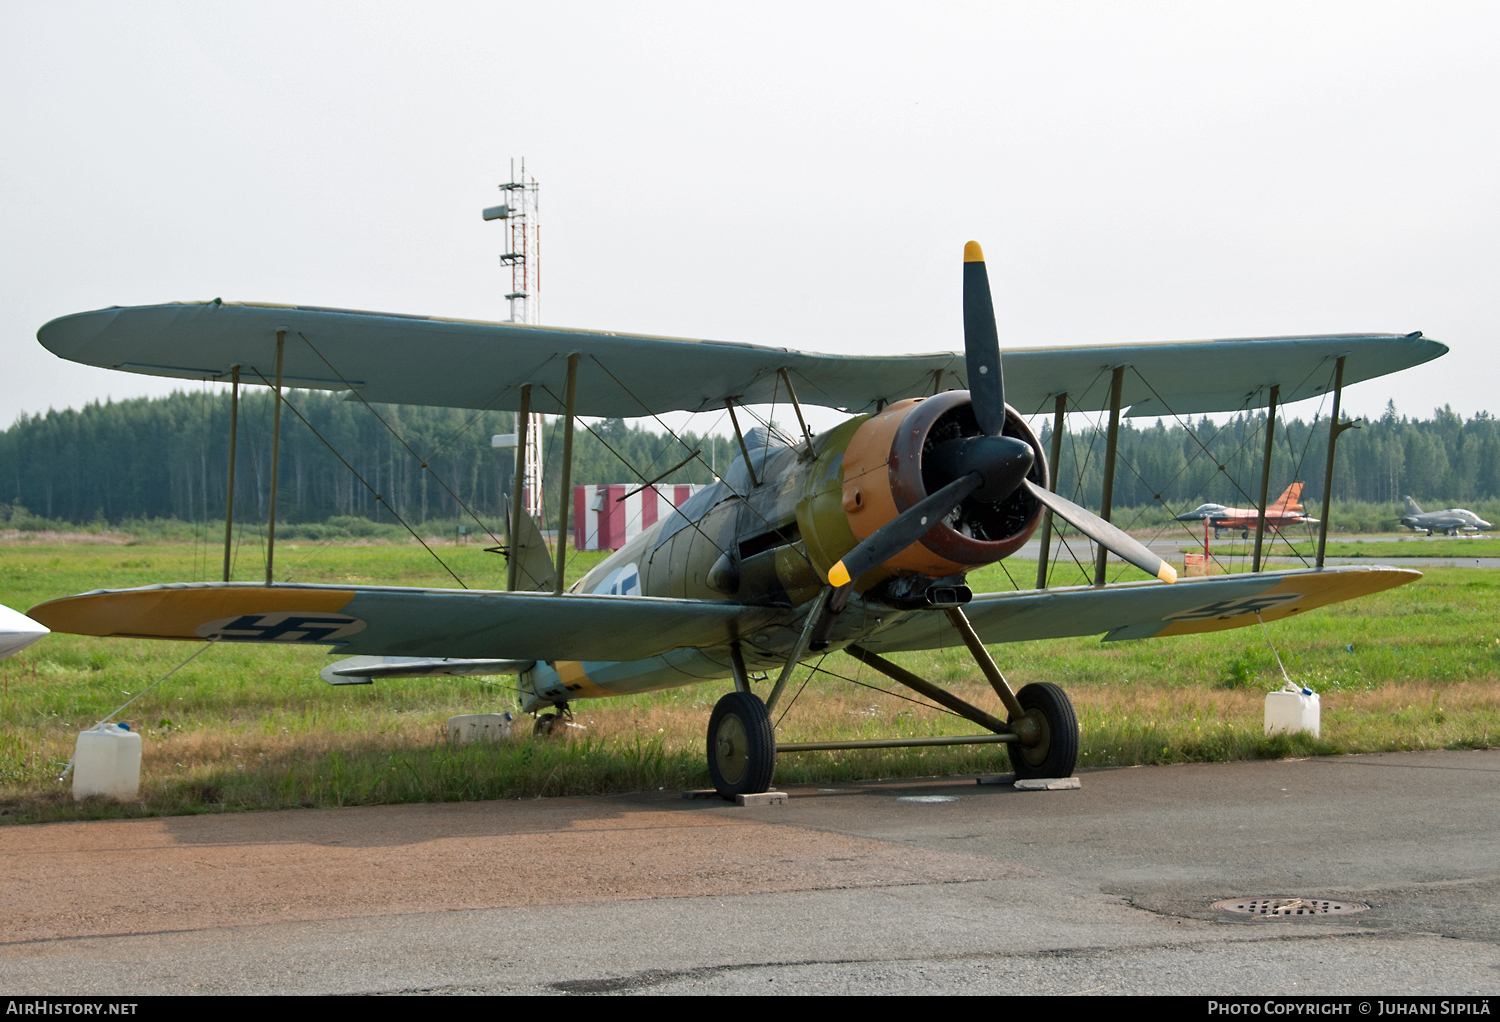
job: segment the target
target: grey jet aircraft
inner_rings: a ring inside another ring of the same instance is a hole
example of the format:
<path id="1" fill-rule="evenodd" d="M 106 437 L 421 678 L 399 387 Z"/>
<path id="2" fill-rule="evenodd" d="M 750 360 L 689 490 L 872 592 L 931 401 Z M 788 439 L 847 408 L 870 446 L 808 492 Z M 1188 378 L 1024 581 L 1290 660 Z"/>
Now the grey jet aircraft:
<path id="1" fill-rule="evenodd" d="M 1482 519 L 1470 510 L 1454 508 L 1441 511 L 1423 512 L 1410 495 L 1404 496 L 1406 511 L 1400 520 L 1402 525 L 1430 536 L 1440 532 L 1445 535 L 1458 535 L 1466 531 L 1476 531 L 1494 528 L 1492 524 Z"/>

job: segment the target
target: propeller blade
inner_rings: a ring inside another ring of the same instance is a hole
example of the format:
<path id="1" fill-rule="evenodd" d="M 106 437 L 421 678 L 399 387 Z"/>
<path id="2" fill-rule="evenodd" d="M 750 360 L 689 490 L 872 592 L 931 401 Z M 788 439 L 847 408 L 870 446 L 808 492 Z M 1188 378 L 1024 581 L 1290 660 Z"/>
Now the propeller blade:
<path id="1" fill-rule="evenodd" d="M 1133 565 L 1166 582 L 1173 583 L 1178 579 L 1175 569 L 1129 535 L 1091 512 L 1028 480 L 1022 482 L 1031 494 L 1054 512 L 1091 539 Z"/>
<path id="2" fill-rule="evenodd" d="M 979 472 L 972 472 L 949 483 L 879 528 L 830 569 L 828 582 L 836 587 L 847 586 L 867 572 L 909 547 L 938 524 L 968 496 L 982 485 L 984 478 Z"/>
<path id="3" fill-rule="evenodd" d="M 972 408 L 981 431 L 988 436 L 1000 436 L 1005 422 L 1005 396 L 1000 351 L 990 288 L 982 250 L 978 242 L 969 241 L 964 248 L 963 306 L 966 365 Z"/>

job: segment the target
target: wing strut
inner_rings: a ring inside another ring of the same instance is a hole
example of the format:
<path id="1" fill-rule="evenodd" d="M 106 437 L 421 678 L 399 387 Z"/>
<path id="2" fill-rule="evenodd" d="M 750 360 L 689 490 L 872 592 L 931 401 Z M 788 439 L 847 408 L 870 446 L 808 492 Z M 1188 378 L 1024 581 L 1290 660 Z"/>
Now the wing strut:
<path id="1" fill-rule="evenodd" d="M 1340 355 L 1336 362 L 1333 405 L 1330 420 L 1329 438 L 1321 518 L 1315 567 L 1323 568 L 1325 559 L 1325 551 L 1330 513 L 1331 490 L 1333 483 L 1337 439 L 1344 430 L 1358 427 L 1358 421 L 1340 422 L 1340 409 L 1346 356 Z"/>
<path id="2" fill-rule="evenodd" d="M 1116 464 L 1122 387 L 1125 365 L 1120 365 L 1113 368 L 1110 392 L 1110 415 L 1107 435 L 1105 461 L 1102 489 L 1100 518 L 1107 522 L 1111 522 L 1113 489 Z M 1109 551 L 1100 543 L 1096 556 L 1095 586 L 1103 586 L 1106 581 L 1105 574 Z"/>
<path id="3" fill-rule="evenodd" d="M 517 589 L 519 574 L 518 558 L 516 551 L 522 533 L 520 517 L 526 513 L 522 497 L 526 478 L 527 431 L 530 423 L 531 383 L 521 386 L 521 406 L 516 418 L 517 434 L 517 445 L 515 459 L 515 478 L 512 491 L 513 512 L 509 535 L 511 552 L 508 558 L 508 589 L 513 591 Z"/>
<path id="4" fill-rule="evenodd" d="M 571 481 L 573 439 L 575 419 L 577 372 L 580 355 L 575 352 L 568 356 L 565 395 L 565 418 L 562 459 L 562 473 L 559 504 L 559 526 L 557 535 L 556 562 L 553 595 L 558 596 L 563 594 L 565 582 L 565 560 L 570 509 L 572 504 Z"/>
<path id="5" fill-rule="evenodd" d="M 1050 471 L 1049 486 L 1052 492 L 1057 493 L 1062 437 L 1065 426 L 1065 419 L 1067 400 L 1067 392 L 1056 395 L 1049 467 Z M 1052 533 L 1052 512 L 1049 507 L 1044 513 L 1041 529 L 1041 538 L 1036 589 L 1046 589 Z"/>
<path id="6" fill-rule="evenodd" d="M 748 449 L 734 411 L 734 398 L 725 398 L 725 407 L 729 415 L 746 467 L 750 480 L 752 488 L 760 486 L 749 454 Z"/>
<path id="7" fill-rule="evenodd" d="M 275 396 L 273 418 L 273 435 L 269 497 L 266 568 L 266 586 L 273 585 L 274 544 L 279 470 L 279 451 L 284 348 L 286 331 L 278 328 L 276 336 Z"/>
<path id="8" fill-rule="evenodd" d="M 1279 383 L 1272 386 L 1269 393 L 1269 403 L 1266 421 L 1266 428 L 1256 534 L 1252 566 L 1252 572 L 1260 572 L 1262 564 L 1262 553 L 1266 519 L 1270 471 L 1274 447 L 1275 420 L 1280 387 Z"/>
<path id="9" fill-rule="evenodd" d="M 240 389 L 240 363 L 231 366 L 232 380 L 230 428 L 227 480 L 225 545 L 224 554 L 223 581 L 230 582 L 231 566 L 233 518 L 235 488 L 235 476 L 238 426 L 237 426 Z"/>

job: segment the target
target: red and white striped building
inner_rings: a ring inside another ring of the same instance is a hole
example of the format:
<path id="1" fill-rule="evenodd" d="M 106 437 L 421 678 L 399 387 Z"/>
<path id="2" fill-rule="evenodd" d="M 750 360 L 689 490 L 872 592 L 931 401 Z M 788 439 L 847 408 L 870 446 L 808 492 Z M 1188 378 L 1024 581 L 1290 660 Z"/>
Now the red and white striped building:
<path id="1" fill-rule="evenodd" d="M 574 530 L 574 548 L 581 550 L 608 550 L 617 549 L 681 505 L 702 488 L 702 484 L 657 484 L 632 493 L 638 486 L 629 484 L 575 485 L 573 514 Z"/>

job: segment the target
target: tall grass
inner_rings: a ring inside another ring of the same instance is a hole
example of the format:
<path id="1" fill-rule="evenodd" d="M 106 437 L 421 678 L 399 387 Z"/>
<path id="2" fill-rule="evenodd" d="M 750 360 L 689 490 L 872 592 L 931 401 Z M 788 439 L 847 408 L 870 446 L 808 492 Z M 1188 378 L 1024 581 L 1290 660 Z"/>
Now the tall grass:
<path id="1" fill-rule="evenodd" d="M 516 709 L 510 679 L 411 679 L 335 688 L 316 678 L 327 657 L 320 649 L 220 644 L 133 705 L 125 716 L 144 738 L 142 799 L 135 803 L 72 802 L 58 778 L 79 733 L 193 652 L 193 644 L 54 635 L 0 665 L 0 820 L 25 821 L 150 814 L 574 794 L 707 786 L 704 731 L 710 710 L 727 686 L 717 681 L 650 694 L 576 703 L 575 725 L 550 741 L 531 739 L 529 718 L 520 718 L 514 742 L 452 749 L 445 739 L 445 719 L 455 714 Z M 1014 684 L 1054 681 L 1069 691 L 1080 713 L 1084 767 L 1405 749 L 1488 747 L 1500 741 L 1500 628 L 1494 616 L 1500 571 L 1436 569 L 1417 583 L 1269 626 L 1289 673 L 1324 696 L 1324 736 L 1265 739 L 1260 727 L 1264 693 L 1283 683 L 1275 660 L 1258 629 L 1105 644 L 1088 637 L 992 647 Z M 973 733 L 969 722 L 901 698 L 912 694 L 841 653 L 820 662 L 825 673 L 799 672 L 778 713 L 782 741 Z M 0 546 L 0 602 L 19 607 L 78 591 L 181 579 L 204 562 L 194 547 Z M 994 746 L 786 755 L 778 766 L 778 782 L 828 783 L 880 777 L 1004 772 L 1005 753 Z M 344 546 L 290 550 L 284 556 L 312 554 L 298 569 L 308 581 L 442 585 L 446 574 L 419 546 Z M 896 655 L 892 659 L 994 712 L 999 704 L 963 650 L 945 649 Z M 1034 579 L 1035 563 L 1006 562 L 970 576 L 976 590 L 1010 588 L 1006 570 L 1024 586 Z M 476 547 L 451 547 L 444 553 L 456 570 L 475 578 L 504 564 Z M 590 553 L 569 563 L 572 578 L 600 556 Z"/>

